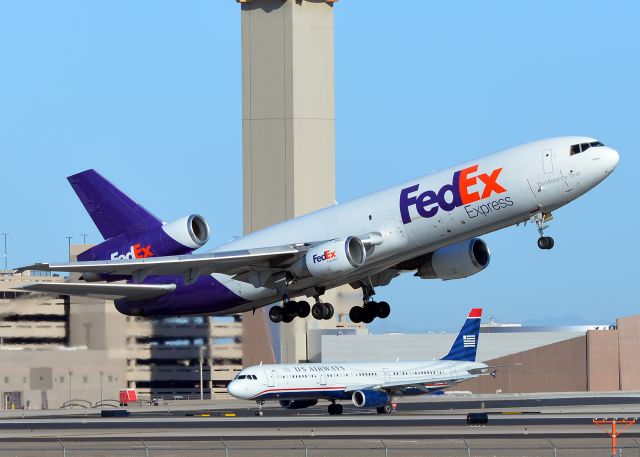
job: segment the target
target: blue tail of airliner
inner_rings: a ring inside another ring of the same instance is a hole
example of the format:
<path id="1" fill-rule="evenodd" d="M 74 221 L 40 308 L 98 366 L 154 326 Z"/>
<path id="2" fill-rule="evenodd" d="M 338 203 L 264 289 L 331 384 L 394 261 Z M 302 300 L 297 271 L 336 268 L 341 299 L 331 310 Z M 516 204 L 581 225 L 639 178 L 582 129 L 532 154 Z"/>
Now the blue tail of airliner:
<path id="1" fill-rule="evenodd" d="M 462 328 L 454 342 L 448 354 L 440 360 L 463 361 L 467 361 L 472 362 L 476 360 L 476 356 L 482 312 L 482 308 L 473 308 L 470 312 Z"/>

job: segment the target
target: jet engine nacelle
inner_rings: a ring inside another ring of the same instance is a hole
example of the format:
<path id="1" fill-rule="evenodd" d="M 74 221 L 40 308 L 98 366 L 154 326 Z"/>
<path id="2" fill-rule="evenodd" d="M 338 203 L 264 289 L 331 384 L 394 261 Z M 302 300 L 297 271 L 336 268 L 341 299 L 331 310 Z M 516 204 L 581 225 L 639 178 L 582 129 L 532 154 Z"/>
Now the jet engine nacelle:
<path id="1" fill-rule="evenodd" d="M 210 230 L 206 220 L 198 214 L 183 217 L 173 222 L 149 229 L 131 233 L 124 232 L 118 235 L 92 247 L 78 255 L 78 261 L 105 260 L 118 260 L 188 254 L 201 247 L 209 240 Z M 94 275 L 86 274 L 82 277 L 88 281 L 103 280 L 102 275 Z"/>
<path id="2" fill-rule="evenodd" d="M 310 276 L 322 278 L 335 277 L 349 272 L 363 265 L 366 259 L 366 249 L 361 239 L 350 235 L 349 237 L 327 241 L 311 247 L 307 252 L 304 258 L 300 259 L 291 267 L 291 271 L 295 277 L 301 278 Z"/>
<path id="3" fill-rule="evenodd" d="M 191 248 L 195 250 L 207 243 L 210 236 L 210 231 L 207 221 L 201 216 L 196 214 L 194 215 L 186 216 L 173 222 L 163 225 L 162 230 L 174 240 L 186 247 Z"/>
<path id="4" fill-rule="evenodd" d="M 280 400 L 279 402 L 281 407 L 288 409 L 302 409 L 310 407 L 316 405 L 318 402 L 318 400 Z"/>
<path id="5" fill-rule="evenodd" d="M 379 407 L 384 405 L 388 403 L 390 398 L 388 394 L 384 391 L 368 390 L 357 390 L 352 395 L 352 401 L 354 405 L 359 408 L 370 408 Z"/>
<path id="6" fill-rule="evenodd" d="M 422 264 L 418 269 L 416 275 L 423 279 L 433 279 L 438 278 L 443 280 L 460 279 L 478 273 L 488 266 L 490 259 L 490 252 L 485 242 L 477 237 L 473 239 L 461 242 L 439 249 L 431 254 L 427 261 Z"/>

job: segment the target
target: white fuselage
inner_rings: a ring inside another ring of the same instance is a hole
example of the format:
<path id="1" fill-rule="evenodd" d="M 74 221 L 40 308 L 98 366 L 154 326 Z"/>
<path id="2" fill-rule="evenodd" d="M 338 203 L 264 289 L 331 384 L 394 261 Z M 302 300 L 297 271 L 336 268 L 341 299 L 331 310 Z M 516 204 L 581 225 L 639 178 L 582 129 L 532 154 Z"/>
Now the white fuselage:
<path id="1" fill-rule="evenodd" d="M 403 183 L 368 195 L 271 226 L 219 247 L 215 251 L 223 251 L 329 240 L 349 236 L 367 237 L 373 235 L 381 241 L 367 255 L 365 264 L 349 273 L 330 278 L 308 277 L 296 282 L 287 293 L 290 297 L 306 295 L 315 287 L 331 288 L 384 272 L 401 262 L 427 254 L 445 246 L 522 222 L 541 212 L 548 213 L 570 202 L 591 189 L 607 177 L 615 168 L 619 159 L 617 151 L 605 146 L 592 147 L 579 154 L 570 155 L 571 145 L 597 140 L 585 137 L 563 137 L 534 142 L 502 151 Z M 250 302 L 224 313 L 250 310 L 281 299 L 274 288 L 257 286 L 220 274 L 213 274 L 215 278 L 236 294 Z M 464 194 L 455 207 L 451 202 L 461 190 Z M 444 204 L 440 205 L 434 199 L 441 191 Z M 456 184 L 456 173 L 458 190 L 449 189 Z"/>
<path id="2" fill-rule="evenodd" d="M 228 392 L 234 397 L 247 400 L 308 400 L 323 399 L 348 400 L 352 398 L 352 391 L 393 384 L 398 384 L 398 388 L 390 388 L 394 395 L 420 395 L 430 392 L 441 390 L 455 383 L 477 376 L 479 374 L 470 374 L 467 370 L 487 368 L 484 363 L 436 360 L 438 361 L 393 362 L 360 363 L 292 364 L 252 366 L 241 371 L 228 386 Z M 420 389 L 404 384 L 420 384 Z"/>

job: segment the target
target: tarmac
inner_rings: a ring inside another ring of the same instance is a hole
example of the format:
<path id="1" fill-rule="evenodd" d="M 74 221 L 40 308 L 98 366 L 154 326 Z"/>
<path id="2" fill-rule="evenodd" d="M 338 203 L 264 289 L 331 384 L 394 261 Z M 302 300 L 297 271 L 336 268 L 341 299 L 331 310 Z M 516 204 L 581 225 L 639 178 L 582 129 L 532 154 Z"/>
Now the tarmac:
<path id="1" fill-rule="evenodd" d="M 159 406 L 128 406 L 129 417 L 101 418 L 99 410 L 29 411 L 7 411 L 0 413 L 0 456 L 143 455 L 226 456 L 321 456 L 346 455 L 350 457 L 377 455 L 393 456 L 488 455 L 587 455 L 610 455 L 610 438 L 592 422 L 595 417 L 640 417 L 640 394 L 610 394 L 496 395 L 423 397 L 399 402 L 396 412 L 384 416 L 346 404 L 342 416 L 328 416 L 325 403 L 301 410 L 287 410 L 274 403 L 266 404 L 264 417 L 255 417 L 256 403 L 233 400 L 177 401 Z M 627 454 L 640 455 L 640 425 L 632 425 L 618 441 Z M 488 413 L 488 424 L 481 426 L 466 425 L 467 413 L 480 411 Z"/>

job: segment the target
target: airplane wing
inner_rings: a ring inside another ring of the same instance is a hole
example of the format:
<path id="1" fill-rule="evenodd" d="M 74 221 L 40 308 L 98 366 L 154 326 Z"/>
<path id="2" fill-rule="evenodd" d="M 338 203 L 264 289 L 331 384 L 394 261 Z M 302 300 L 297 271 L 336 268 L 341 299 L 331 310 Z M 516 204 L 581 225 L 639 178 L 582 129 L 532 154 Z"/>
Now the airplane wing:
<path id="1" fill-rule="evenodd" d="M 167 293 L 175 289 L 176 284 L 163 284 L 159 285 L 139 284 L 103 283 L 35 283 L 25 285 L 20 287 L 21 290 L 49 293 L 60 294 L 78 295 L 104 299 L 117 299 L 126 298 L 129 300 L 137 300 L 153 298 Z"/>
<path id="2" fill-rule="evenodd" d="M 412 387 L 427 393 L 435 389 L 440 389 L 448 387 L 458 382 L 475 377 L 476 376 L 470 374 L 467 376 L 459 376 L 455 377 L 447 376 L 434 376 L 411 379 L 371 385 L 348 386 L 345 388 L 345 392 L 351 392 L 364 389 L 381 390 L 385 390 L 392 391 Z"/>
<path id="3" fill-rule="evenodd" d="M 251 271 L 257 272 L 267 270 L 279 269 L 289 265 L 305 252 L 303 248 L 290 245 L 201 254 L 176 256 L 152 257 L 136 259 L 93 261 L 61 263 L 38 263 L 16 269 L 18 273 L 27 270 L 90 273 L 124 276 L 132 276 L 135 282 L 142 282 L 148 275 L 183 275 L 186 282 L 192 282 L 199 276 L 204 274 L 219 273 L 231 275 L 241 275 Z"/>

